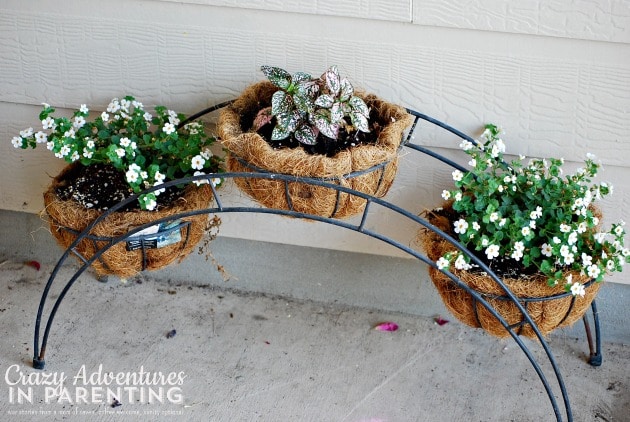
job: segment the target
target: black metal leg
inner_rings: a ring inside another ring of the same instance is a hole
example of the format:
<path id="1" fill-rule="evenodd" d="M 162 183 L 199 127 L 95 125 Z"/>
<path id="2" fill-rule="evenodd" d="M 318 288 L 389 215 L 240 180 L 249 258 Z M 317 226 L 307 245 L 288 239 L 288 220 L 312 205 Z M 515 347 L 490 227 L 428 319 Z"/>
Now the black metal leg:
<path id="1" fill-rule="evenodd" d="M 592 366 L 597 367 L 602 365 L 603 359 L 601 348 L 600 326 L 596 302 L 594 299 L 591 305 L 595 330 L 595 344 L 594 346 L 590 325 L 586 313 L 583 318 L 589 349 L 589 356 L 588 363 Z"/>

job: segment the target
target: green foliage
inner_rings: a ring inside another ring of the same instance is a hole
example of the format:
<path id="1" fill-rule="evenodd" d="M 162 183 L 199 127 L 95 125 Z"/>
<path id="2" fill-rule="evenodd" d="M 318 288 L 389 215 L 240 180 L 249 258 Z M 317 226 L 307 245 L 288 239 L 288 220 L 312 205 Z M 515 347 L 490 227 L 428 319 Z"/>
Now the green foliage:
<path id="1" fill-rule="evenodd" d="M 344 127 L 348 131 L 358 131 L 369 132 L 369 109 L 360 97 L 353 95 L 355 90 L 347 78 L 341 78 L 336 66 L 331 66 L 319 79 L 314 79 L 308 73 L 298 72 L 292 75 L 280 68 L 262 65 L 261 69 L 270 82 L 281 89 L 272 95 L 271 111 L 262 111 L 263 115 L 275 116 L 277 123 L 272 132 L 272 140 L 284 139 L 292 135 L 300 142 L 307 145 L 314 145 L 317 141 L 317 137 L 320 132 L 329 138 L 337 139 L 340 127 Z M 254 127 L 257 129 L 268 120 L 256 118 Z"/>
<path id="2" fill-rule="evenodd" d="M 217 140 L 206 134 L 201 123 L 191 121 L 179 129 L 178 125 L 186 117 L 162 106 L 155 106 L 155 116 L 145 111 L 143 105 L 130 95 L 121 99 L 115 98 L 109 103 L 107 110 L 91 121 L 87 121 L 90 112 L 85 104 L 75 111 L 72 118 L 54 116 L 55 109 L 46 103 L 39 115 L 43 130 L 36 133 L 29 127 L 11 140 L 16 148 L 34 148 L 40 143 L 44 143 L 53 154 L 69 163 L 78 161 L 86 166 L 98 163 L 108 164 L 125 173 L 127 182 L 136 194 L 149 187 L 163 184 L 166 180 L 202 174 L 204 170 L 216 173 L 222 160 L 211 153 L 209 148 Z M 157 190 L 138 198 L 142 209 L 151 210 L 156 207 L 156 198 L 162 190 Z M 217 178 L 213 183 L 221 183 Z"/>
<path id="3" fill-rule="evenodd" d="M 562 279 L 564 270 L 577 270 L 600 282 L 606 273 L 621 271 L 624 263 L 630 262 L 630 251 L 624 247 L 624 222 L 616 223 L 607 231 L 599 231 L 600 220 L 593 212 L 592 203 L 612 193 L 612 187 L 604 182 L 597 184 L 591 183 L 601 165 L 588 153 L 584 167 L 563 177 L 563 159 L 531 159 L 526 165 L 522 156 L 508 163 L 504 159 L 505 146 L 498 126 L 488 124 L 477 144 L 464 140 L 460 146 L 471 158 L 472 170 L 465 174 L 458 170 L 453 171 L 455 189 L 442 191 L 443 199 L 453 200 L 453 208 L 461 217 L 455 224 L 455 231 L 464 245 L 485 253 L 488 259 L 502 257 L 520 261 L 526 267 L 534 266 L 547 276 L 549 285 L 564 283 L 566 290 L 576 295 L 584 295 L 584 288 L 578 283 Z M 464 270 L 470 269 L 469 259 L 460 253 L 454 264 L 457 269 Z M 441 257 L 439 268 L 448 268 L 454 255 Z"/>

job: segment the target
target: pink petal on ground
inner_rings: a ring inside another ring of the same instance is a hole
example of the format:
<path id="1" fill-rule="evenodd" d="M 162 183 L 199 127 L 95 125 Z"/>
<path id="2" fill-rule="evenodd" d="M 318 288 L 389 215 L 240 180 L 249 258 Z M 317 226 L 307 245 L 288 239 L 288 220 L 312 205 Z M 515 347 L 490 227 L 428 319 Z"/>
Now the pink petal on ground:
<path id="1" fill-rule="evenodd" d="M 41 266 L 39 262 L 34 260 L 30 260 L 32 261 L 25 261 L 24 264 L 25 265 L 35 268 L 38 272 L 40 270 Z"/>
<path id="2" fill-rule="evenodd" d="M 390 332 L 398 330 L 399 327 L 397 323 L 392 322 L 384 322 L 375 326 L 374 328 L 379 331 L 388 331 Z"/>
<path id="3" fill-rule="evenodd" d="M 440 326 L 442 326 L 449 322 L 448 320 L 442 318 L 442 317 L 439 316 L 434 318 L 434 322 Z"/>

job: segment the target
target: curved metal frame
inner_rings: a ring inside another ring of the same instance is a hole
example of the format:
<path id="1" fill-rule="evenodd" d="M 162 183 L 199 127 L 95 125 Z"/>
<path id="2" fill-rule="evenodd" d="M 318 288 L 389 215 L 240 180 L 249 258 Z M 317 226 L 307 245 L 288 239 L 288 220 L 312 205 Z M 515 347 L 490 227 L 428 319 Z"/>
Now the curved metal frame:
<path id="1" fill-rule="evenodd" d="M 568 396 L 559 368 L 549 345 L 526 310 L 527 304 L 517 298 L 494 272 L 455 239 L 417 215 L 386 201 L 322 179 L 300 177 L 260 171 L 249 173 L 226 173 L 202 175 L 171 181 L 159 186 L 147 189 L 144 193 L 178 184 L 204 180 L 209 182 L 213 177 L 230 178 L 260 178 L 284 181 L 284 183 L 297 182 L 329 188 L 338 192 L 357 196 L 366 200 L 366 205 L 358 224 L 343 220 L 297 212 L 292 209 L 287 210 L 258 207 L 225 206 L 216 188 L 210 182 L 216 206 L 205 209 L 189 211 L 155 220 L 137 227 L 123 235 L 108 239 L 108 243 L 88 259 L 81 257 L 83 264 L 66 283 L 49 312 L 44 331 L 41 336 L 41 324 L 48 295 L 62 265 L 81 240 L 90 236 L 90 232 L 103 219 L 137 199 L 137 195 L 128 198 L 112 207 L 89 225 L 65 251 L 54 268 L 43 291 L 35 322 L 33 366 L 37 369 L 45 368 L 45 353 L 54 317 L 66 294 L 86 269 L 112 246 L 133 236 L 145 228 L 164 222 L 170 222 L 186 217 L 203 214 L 231 212 L 273 214 L 318 221 L 362 233 L 391 245 L 438 270 L 437 265 L 423 254 L 406 245 L 366 227 L 367 218 L 374 205 L 385 208 L 432 231 L 450 242 L 491 277 L 505 293 L 504 299 L 513 302 L 523 316 L 523 322 L 512 326 L 503 319 L 486 300 L 486 296 L 472 289 L 453 274 L 446 270 L 441 270 L 451 281 L 471 295 L 475 301 L 482 305 L 501 323 L 521 349 L 538 375 L 550 400 L 557 421 L 563 420 L 554 389 L 559 389 L 568 422 L 573 419 Z M 407 109 L 416 119 L 403 142 L 403 146 L 430 156 L 452 167 L 465 171 L 463 167 L 425 147 L 410 142 L 420 120 L 433 124 L 463 139 L 476 143 L 472 138 L 444 123 L 413 110 Z M 553 388 L 545 374 L 550 371 L 541 367 L 532 353 L 515 330 L 525 324 L 530 324 L 549 362 L 556 384 Z M 583 319 L 586 330 L 590 354 L 589 364 L 597 367 L 602 363 L 599 320 L 596 305 L 593 300 L 592 309 L 596 341 L 594 346 L 586 314 Z M 226 102 L 202 111 L 192 116 L 182 124 L 225 106 L 231 102 Z M 564 295 L 557 295 L 552 298 L 558 298 Z"/>

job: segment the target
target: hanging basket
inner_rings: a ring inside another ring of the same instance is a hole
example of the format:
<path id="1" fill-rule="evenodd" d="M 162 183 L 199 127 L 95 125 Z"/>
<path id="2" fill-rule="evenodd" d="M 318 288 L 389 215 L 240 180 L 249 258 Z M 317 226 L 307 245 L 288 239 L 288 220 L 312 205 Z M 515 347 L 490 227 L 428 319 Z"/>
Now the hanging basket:
<path id="1" fill-rule="evenodd" d="M 557 328 L 569 326 L 581 319 L 597 295 L 601 285 L 576 271 L 566 272 L 565 277 L 572 273 L 573 280 L 585 285 L 585 297 L 580 297 L 567 293 L 562 285 L 552 286 L 547 285 L 547 276 L 540 274 L 519 278 L 507 278 L 501 280 L 518 299 L 540 331 L 545 336 Z M 471 327 L 483 329 L 491 335 L 502 338 L 510 335 L 496 317 L 469 293 L 459 286 L 445 274 L 435 268 L 429 267 L 430 277 L 446 307 L 458 320 Z M 493 307 L 509 325 L 514 327 L 515 332 L 519 335 L 535 339 L 536 334 L 530 325 L 524 320 L 524 316 L 499 285 L 489 276 L 481 272 L 474 272 L 452 269 L 451 273 L 476 292 Z M 458 250 L 452 244 L 428 229 L 422 229 L 420 237 L 422 245 L 429 259 L 435 262 L 446 253 Z M 444 216 L 428 212 L 426 218 L 432 224 L 447 233 L 452 234 L 452 223 Z"/>
<path id="2" fill-rule="evenodd" d="M 333 157 L 308 154 L 301 148 L 275 150 L 257 133 L 243 130 L 252 124 L 243 120 L 253 118 L 259 110 L 270 105 L 272 95 L 278 88 L 269 82 L 265 81 L 250 85 L 231 106 L 223 110 L 219 117 L 218 132 L 222 142 L 229 152 L 226 162 L 229 172 L 266 172 L 318 179 L 334 183 L 377 197 L 385 196 L 393 182 L 397 172 L 399 147 L 405 130 L 411 125 L 413 118 L 402 107 L 387 103 L 372 95 L 359 95 L 378 116 L 378 121 L 382 128 L 376 145 L 361 145 L 340 152 Z M 296 182 L 288 182 L 258 178 L 236 178 L 235 182 L 240 189 L 262 205 L 271 208 L 289 210 L 326 217 L 342 218 L 354 215 L 363 211 L 367 201 L 354 195 L 339 192 L 333 189 Z"/>
<path id="3" fill-rule="evenodd" d="M 151 226 L 147 233 L 129 238 L 112 246 L 92 263 L 92 267 L 99 276 L 114 275 L 123 278 L 132 276 L 143 270 L 156 270 L 162 268 L 176 260 L 181 260 L 189 254 L 205 234 L 208 218 L 205 214 L 180 219 L 157 226 Z M 206 185 L 197 186 L 191 185 L 185 188 L 183 195 L 168 206 L 160 208 L 156 211 L 144 211 L 138 210 L 112 213 L 93 228 L 89 235 L 83 238 L 73 250 L 80 260 L 90 260 L 95 252 L 111 243 L 113 238 L 124 235 L 134 228 L 152 221 L 188 211 L 207 208 L 212 201 L 212 189 Z M 65 249 L 76 240 L 78 235 L 91 223 L 104 212 L 84 207 L 74 200 L 63 200 L 57 195 L 56 190 L 75 166 L 70 164 L 57 176 L 44 194 L 45 212 L 54 238 Z"/>

